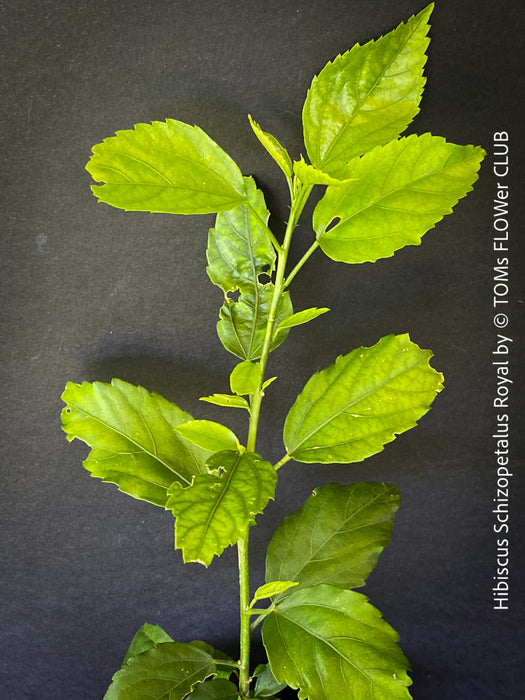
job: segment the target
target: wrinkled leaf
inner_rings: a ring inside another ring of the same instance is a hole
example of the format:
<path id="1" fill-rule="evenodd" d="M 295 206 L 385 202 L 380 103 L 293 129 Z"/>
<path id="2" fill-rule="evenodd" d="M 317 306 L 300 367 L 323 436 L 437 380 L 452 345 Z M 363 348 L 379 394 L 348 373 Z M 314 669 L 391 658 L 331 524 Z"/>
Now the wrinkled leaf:
<path id="1" fill-rule="evenodd" d="M 303 158 L 299 161 L 295 161 L 293 165 L 295 176 L 305 185 L 340 185 L 344 182 L 352 181 L 352 178 L 337 178 L 305 162 Z"/>
<path id="2" fill-rule="evenodd" d="M 255 694 L 256 698 L 269 698 L 274 697 L 275 693 L 280 691 L 287 687 L 287 683 L 281 683 L 274 678 L 269 665 L 263 664 L 259 669 L 260 673 L 256 674 Z"/>
<path id="3" fill-rule="evenodd" d="M 159 395 L 114 378 L 110 384 L 98 382 L 77 384 L 69 381 L 62 396 L 63 401 L 67 404 L 61 415 L 63 427 L 69 441 L 77 437 L 92 448 L 83 466 L 94 476 L 116 484 L 120 490 L 136 498 L 141 499 L 162 507 L 166 504 L 166 489 L 175 481 L 188 486 L 194 474 L 204 471 L 204 463 L 211 454 L 184 440 L 173 428 L 192 420 L 191 415 Z"/>
<path id="4" fill-rule="evenodd" d="M 170 642 L 175 641 L 158 625 L 153 625 L 145 623 L 137 632 L 133 638 L 123 662 L 125 666 L 131 658 L 151 649 L 160 643 Z"/>
<path id="5" fill-rule="evenodd" d="M 232 431 L 221 424 L 212 421 L 204 420 L 194 420 L 176 427 L 176 432 L 191 443 L 212 454 L 224 450 L 236 450 L 240 447 L 238 439 Z"/>
<path id="6" fill-rule="evenodd" d="M 232 391 L 238 395 L 250 395 L 256 392 L 260 386 L 261 378 L 261 367 L 260 363 L 253 363 L 249 361 L 243 361 L 235 366 L 230 376 L 230 386 Z"/>
<path id="7" fill-rule="evenodd" d="M 400 504 L 399 492 L 393 485 L 368 482 L 345 485 L 329 484 L 314 491 L 302 508 L 284 519 L 275 532 L 268 548 L 266 563 L 266 580 L 287 579 L 297 581 L 301 588 L 323 583 L 349 589 L 364 585 L 366 578 L 375 566 L 380 553 L 390 541 L 395 514 Z"/>
<path id="8" fill-rule="evenodd" d="M 295 313 L 281 321 L 276 331 L 277 333 L 281 330 L 293 327 L 307 323 L 313 320 L 319 316 L 331 310 L 325 307 L 319 308 L 313 307 L 308 309 Z"/>
<path id="9" fill-rule="evenodd" d="M 192 485 L 183 489 L 176 481 L 170 489 L 167 507 L 176 516 L 175 535 L 176 547 L 182 549 L 184 561 L 196 561 L 208 566 L 215 555 L 220 555 L 226 547 L 234 544 L 245 535 L 250 525 L 255 524 L 255 516 L 263 511 L 269 499 L 274 497 L 277 475 L 273 466 L 254 453 L 226 451 L 214 455 L 207 461 L 208 474 L 200 474 L 196 476 Z"/>
<path id="10" fill-rule="evenodd" d="M 288 179 L 292 177 L 292 164 L 291 159 L 287 151 L 278 140 L 278 139 L 271 134 L 262 130 L 260 126 L 253 119 L 250 114 L 248 116 L 249 122 L 255 134 L 263 146 L 278 165 Z"/>
<path id="11" fill-rule="evenodd" d="M 238 691 L 235 685 L 226 679 L 213 679 L 197 685 L 194 690 L 190 695 L 186 696 L 186 700 L 238 700 L 239 696 Z"/>
<path id="12" fill-rule="evenodd" d="M 422 236 L 447 214 L 451 213 L 454 205 L 472 189 L 484 152 L 480 147 L 449 144 L 442 138 L 427 133 L 421 136 L 413 135 L 378 148 L 351 162 L 349 167 L 358 180 L 345 185 L 329 187 L 314 211 L 313 224 L 321 249 L 332 259 L 349 263 L 360 263 L 390 256 L 406 245 L 419 245 Z"/>
<path id="13" fill-rule="evenodd" d="M 289 411 L 284 428 L 284 440 L 288 453 L 296 460 L 302 462 L 334 462 L 347 463 L 360 461 L 380 451 L 399 434 L 415 426 L 418 419 L 428 411 L 433 400 L 442 387 L 442 375 L 429 366 L 431 351 L 421 349 L 405 335 L 388 335 L 371 348 L 361 347 L 344 356 L 340 356 L 333 365 L 313 375 Z"/>
<path id="14" fill-rule="evenodd" d="M 258 280 L 258 276 L 263 273 L 270 274 L 274 267 L 276 255 L 271 240 L 267 223 L 269 216 L 263 194 L 256 186 L 252 178 L 245 178 L 248 202 L 231 210 L 217 215 L 214 228 L 210 229 L 208 237 L 207 257 L 208 261 L 207 273 L 213 283 L 218 286 L 225 292 L 254 287 Z"/>
<path id="15" fill-rule="evenodd" d="M 428 20 L 433 8 L 433 3 L 384 36 L 363 46 L 357 45 L 325 66 L 318 76 L 314 78 L 303 109 L 303 123 L 307 152 L 313 165 L 336 177 L 356 177 L 355 173 L 348 174 L 346 163 L 379 145 L 387 143 L 401 134 L 419 111 L 419 104 L 425 83 L 423 69 L 426 59 Z"/>
<path id="16" fill-rule="evenodd" d="M 269 283 L 264 285 L 258 284 L 252 289 L 246 288 L 237 301 L 227 298 L 220 311 L 220 320 L 217 326 L 217 332 L 222 343 L 227 350 L 241 359 L 246 360 L 255 360 L 260 358 L 264 341 L 268 316 L 271 306 L 274 290 L 274 285 Z M 293 308 L 287 291 L 281 297 L 277 315 L 277 324 L 293 313 Z M 271 346 L 271 351 L 279 346 L 287 336 L 289 329 L 284 329 L 274 336 Z"/>
<path id="17" fill-rule="evenodd" d="M 234 208 L 247 199 L 244 178 L 234 161 L 201 129 L 173 119 L 168 119 L 164 122 L 154 122 L 150 124 L 136 124 L 133 130 L 118 131 L 115 136 L 108 138 L 93 148 L 93 154 L 86 168 L 95 181 L 106 183 L 92 186 L 92 191 L 100 201 L 128 211 L 132 210 L 178 214 L 202 214 L 219 212 Z"/>
<path id="18" fill-rule="evenodd" d="M 215 665 L 212 658 L 207 652 L 192 645 L 173 642 L 159 644 L 150 650 L 130 659 L 128 664 L 116 673 L 103 700 L 179 700 L 183 700 L 196 684 L 203 681 L 215 672 Z"/>
<path id="19" fill-rule="evenodd" d="M 215 405 L 226 407 L 250 409 L 248 402 L 243 397 L 226 394 L 214 394 L 209 396 L 198 399 Z"/>
<path id="20" fill-rule="evenodd" d="M 262 634 L 272 671 L 276 679 L 299 690 L 298 699 L 329 700 L 341 697 L 342 689 L 351 689 L 352 696 L 364 700 L 405 700 L 411 697 L 407 689 L 411 682 L 406 673 L 409 664 L 397 644 L 398 635 L 382 618 L 380 612 L 367 602 L 367 597 L 355 592 L 325 585 L 320 585 L 293 591 L 279 603 L 274 611 L 267 615 L 263 623 Z"/>
<path id="21" fill-rule="evenodd" d="M 257 601 L 276 596 L 288 590 L 289 589 L 298 585 L 297 581 L 285 580 L 271 580 L 271 581 L 259 587 L 256 591 L 250 605 L 251 608 Z"/>

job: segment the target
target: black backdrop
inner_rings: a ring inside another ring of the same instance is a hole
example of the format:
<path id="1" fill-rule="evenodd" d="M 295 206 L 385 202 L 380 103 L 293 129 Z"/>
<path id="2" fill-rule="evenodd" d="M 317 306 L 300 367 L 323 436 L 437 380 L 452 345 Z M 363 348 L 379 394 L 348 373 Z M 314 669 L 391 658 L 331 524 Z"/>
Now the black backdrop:
<path id="1" fill-rule="evenodd" d="M 175 0 L 111 2 L 2 0 L 2 16 L 2 276 L 2 440 L 1 489 L 2 565 L 0 648 L 0 695 L 11 700 L 94 700 L 101 698 L 136 629 L 145 621 L 159 623 L 180 642 L 201 638 L 236 654 L 236 556 L 232 548 L 206 570 L 198 565 L 182 566 L 180 552 L 173 553 L 172 515 L 93 480 L 80 465 L 88 450 L 80 443 L 68 444 L 59 426 L 60 396 L 66 381 L 123 379 L 156 390 L 199 417 L 225 420 L 243 435 L 241 416 L 198 402 L 198 396 L 224 391 L 235 359 L 223 351 L 214 331 L 221 295 L 205 276 L 205 245 L 212 217 L 177 217 L 120 212 L 95 202 L 84 167 L 93 144 L 135 123 L 171 117 L 202 126 L 266 192 L 276 232 L 282 232 L 288 206 L 280 173 L 257 143 L 246 119 L 247 112 L 282 140 L 296 158 L 301 153 L 300 112 L 312 76 L 334 55 L 389 30 L 423 6 L 415 0 L 326 0 L 322 2 Z M 277 495 L 252 533 L 253 585 L 261 584 L 265 547 L 278 521 L 303 503 L 313 487 L 332 481 L 347 483 L 363 479 L 395 482 L 404 496 L 393 539 L 364 591 L 401 635 L 401 646 L 412 662 L 415 700 L 502 700 L 522 697 L 520 631 L 523 624 L 523 495 L 519 359 L 523 330 L 518 291 L 522 252 L 523 206 L 519 191 L 523 151 L 520 61 L 523 10 L 520 3 L 441 0 L 434 11 L 427 86 L 420 113 L 409 131 L 432 131 L 458 143 L 480 143 L 489 152 L 475 190 L 424 241 L 374 265 L 350 266 L 333 263 L 319 253 L 298 278 L 293 295 L 295 307 L 330 306 L 331 313 L 295 331 L 273 356 L 271 368 L 281 378 L 267 393 L 258 448 L 271 460 L 281 457 L 280 425 L 294 397 L 310 374 L 358 345 L 370 345 L 387 333 L 408 331 L 416 342 L 435 351 L 434 366 L 446 374 L 446 388 L 421 424 L 362 465 L 310 466 L 290 463 L 281 471 Z M 511 397 L 512 465 L 510 610 L 493 611 L 491 590 L 497 562 L 492 502 L 496 494 L 493 399 L 497 380 L 490 360 L 497 333 L 492 322 L 492 204 L 497 180 L 492 171 L 493 132 L 510 133 L 511 239 L 510 327 L 513 388 Z M 295 260 L 310 243 L 307 222 L 298 230 Z"/>

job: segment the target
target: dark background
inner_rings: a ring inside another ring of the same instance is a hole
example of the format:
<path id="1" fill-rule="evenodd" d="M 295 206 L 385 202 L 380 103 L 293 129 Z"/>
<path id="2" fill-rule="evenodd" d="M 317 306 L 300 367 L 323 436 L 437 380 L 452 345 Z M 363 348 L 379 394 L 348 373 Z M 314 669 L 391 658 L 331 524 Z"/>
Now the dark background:
<path id="1" fill-rule="evenodd" d="M 286 187 L 279 171 L 251 134 L 247 112 L 298 156 L 302 151 L 300 113 L 310 78 L 338 53 L 386 32 L 424 6 L 418 0 L 204 1 L 1 1 L 2 66 L 2 328 L 1 559 L 0 696 L 12 700 L 100 700 L 136 629 L 146 621 L 161 624 L 179 642 L 201 638 L 236 655 L 237 615 L 236 552 L 231 548 L 208 568 L 182 564 L 180 552 L 173 552 L 172 515 L 91 479 L 80 464 L 89 450 L 79 442 L 68 444 L 60 428 L 61 393 L 66 381 L 125 379 L 161 393 L 198 417 L 224 421 L 244 436 L 244 415 L 198 402 L 198 397 L 225 390 L 235 358 L 224 351 L 214 332 L 222 293 L 209 282 L 205 270 L 206 237 L 214 218 L 125 213 L 95 202 L 84 167 L 93 144 L 136 123 L 171 117 L 201 125 L 265 191 L 276 233 L 281 234 L 287 214 Z M 475 190 L 417 246 L 373 265 L 345 266 L 316 253 L 292 288 L 295 309 L 329 305 L 332 313 L 296 330 L 271 359 L 271 372 L 279 376 L 263 405 L 259 450 L 272 461 L 283 456 L 280 427 L 289 407 L 310 374 L 358 345 L 371 345 L 387 333 L 409 331 L 414 341 L 435 351 L 434 365 L 446 375 L 446 388 L 421 424 L 363 464 L 318 466 L 289 463 L 281 472 L 277 495 L 252 533 L 253 586 L 261 584 L 265 548 L 280 519 L 300 506 L 315 485 L 366 479 L 396 483 L 404 496 L 393 538 L 364 591 L 401 635 L 401 646 L 412 663 L 415 700 L 503 700 L 522 697 L 523 557 L 523 455 L 520 365 L 523 320 L 519 289 L 523 249 L 521 62 L 522 3 L 441 0 L 434 11 L 423 108 L 408 132 L 432 131 L 454 142 L 483 144 L 488 154 Z M 497 333 L 492 324 L 492 201 L 496 186 L 491 164 L 492 133 L 503 129 L 511 136 L 511 324 L 513 376 L 512 413 L 511 610 L 493 612 L 491 591 L 496 553 L 491 500 L 495 497 L 494 412 L 495 375 L 490 363 Z M 295 260 L 311 242 L 308 213 L 296 235 Z"/>

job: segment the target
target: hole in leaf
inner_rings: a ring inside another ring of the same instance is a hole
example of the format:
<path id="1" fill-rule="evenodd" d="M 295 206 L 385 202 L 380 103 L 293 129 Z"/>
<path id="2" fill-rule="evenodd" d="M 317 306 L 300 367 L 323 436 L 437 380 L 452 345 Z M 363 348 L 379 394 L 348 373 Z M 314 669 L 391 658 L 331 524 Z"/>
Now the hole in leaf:
<path id="1" fill-rule="evenodd" d="M 233 303 L 235 303 L 239 300 L 240 294 L 240 290 L 233 290 L 235 291 L 230 291 L 225 294 L 227 300 Z"/>
<path id="2" fill-rule="evenodd" d="M 265 272 L 259 274 L 257 280 L 258 278 L 259 283 L 263 285 L 268 283 L 272 281 L 270 275 Z"/>
<path id="3" fill-rule="evenodd" d="M 341 220 L 341 217 L 334 217 L 330 222 L 325 229 L 325 232 L 328 232 L 338 225 Z"/>

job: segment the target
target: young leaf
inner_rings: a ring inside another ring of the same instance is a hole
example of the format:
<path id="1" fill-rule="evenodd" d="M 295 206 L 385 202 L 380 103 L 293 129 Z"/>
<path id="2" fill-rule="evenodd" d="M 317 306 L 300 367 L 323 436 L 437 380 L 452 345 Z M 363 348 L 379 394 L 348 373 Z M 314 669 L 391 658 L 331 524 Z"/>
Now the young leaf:
<path id="1" fill-rule="evenodd" d="M 247 202 L 229 211 L 218 214 L 214 228 L 210 229 L 208 236 L 207 258 L 208 262 L 207 273 L 213 283 L 221 288 L 225 293 L 239 289 L 252 288 L 257 284 L 259 275 L 263 273 L 270 274 L 274 267 L 276 256 L 267 224 L 269 216 L 263 194 L 256 186 L 252 178 L 245 178 L 247 197 Z"/>
<path id="2" fill-rule="evenodd" d="M 250 395 L 256 392 L 260 385 L 261 379 L 261 367 L 260 363 L 253 363 L 249 361 L 243 361 L 235 366 L 230 376 L 230 386 L 232 391 L 238 395 Z"/>
<path id="3" fill-rule="evenodd" d="M 313 165 L 335 177 L 348 177 L 347 163 L 353 158 L 398 137 L 418 113 L 419 105 L 425 82 L 423 72 L 429 40 L 426 35 L 429 29 L 428 20 L 433 8 L 431 3 L 417 15 L 384 36 L 363 46 L 357 44 L 349 51 L 328 63 L 313 81 L 303 109 L 303 125 L 307 152 Z"/>
<path id="4" fill-rule="evenodd" d="M 349 589 L 364 585 L 366 578 L 375 566 L 380 553 L 390 541 L 395 513 L 400 505 L 399 492 L 394 486 L 369 482 L 363 482 L 344 486 L 336 484 L 330 484 L 315 490 L 301 509 L 284 519 L 275 532 L 268 548 L 266 563 L 266 580 L 285 579 L 295 580 L 301 588 L 323 583 Z"/>
<path id="5" fill-rule="evenodd" d="M 330 186 L 314 211 L 313 224 L 321 248 L 332 259 L 349 263 L 360 263 L 390 256 L 406 245 L 419 245 L 421 237 L 447 214 L 452 213 L 452 207 L 471 190 L 485 152 L 479 147 L 450 144 L 443 139 L 427 133 L 421 136 L 413 135 L 377 148 L 349 164 L 349 168 L 358 180 L 341 186 Z"/>
<path id="6" fill-rule="evenodd" d="M 154 647 L 160 643 L 171 642 L 175 641 L 158 625 L 153 625 L 146 623 L 135 634 L 129 647 L 123 662 L 123 666 L 127 664 L 130 659 Z"/>
<path id="7" fill-rule="evenodd" d="M 293 314 L 280 322 L 275 333 L 279 333 L 281 330 L 293 327 L 307 323 L 330 310 L 331 309 L 325 307 L 319 308 L 314 307 Z"/>
<path id="8" fill-rule="evenodd" d="M 271 283 L 262 285 L 258 283 L 254 288 L 245 288 L 237 301 L 227 298 L 220 311 L 220 319 L 217 325 L 217 333 L 224 347 L 233 354 L 243 360 L 258 360 L 261 354 L 265 336 L 268 316 L 271 306 L 275 286 Z M 285 292 L 281 298 L 277 314 L 277 324 L 294 313 L 289 294 Z M 274 335 L 271 346 L 271 351 L 279 346 L 287 336 L 289 329 L 284 329 Z"/>
<path id="9" fill-rule="evenodd" d="M 167 508 L 171 510 L 176 518 L 175 529 L 176 547 L 182 549 L 184 562 L 195 561 L 208 566 L 215 555 L 220 555 L 225 548 L 236 543 L 240 538 L 245 536 L 249 526 L 255 523 L 255 516 L 263 511 L 269 499 L 274 497 L 277 475 L 273 466 L 254 453 L 226 451 L 214 455 L 207 461 L 208 474 L 198 474 L 189 488 L 183 488 L 176 482 L 170 487 Z"/>
<path id="10" fill-rule="evenodd" d="M 257 589 L 251 602 L 250 607 L 252 607 L 257 601 L 276 596 L 288 590 L 289 589 L 298 585 L 296 581 L 274 580 L 261 586 Z"/>
<path id="11" fill-rule="evenodd" d="M 269 133 L 262 130 L 260 126 L 256 123 L 250 115 L 248 115 L 249 122 L 255 134 L 263 146 L 279 166 L 288 180 L 293 176 L 292 167 L 291 159 L 287 151 L 277 139 L 277 138 Z"/>
<path id="12" fill-rule="evenodd" d="M 93 148 L 93 154 L 86 168 L 95 181 L 106 183 L 92 186 L 92 191 L 100 201 L 128 211 L 132 210 L 178 214 L 201 214 L 221 212 L 236 207 L 247 199 L 244 178 L 234 161 L 201 129 L 172 119 L 166 121 L 135 125 L 133 130 L 118 131 L 115 136 L 108 138 Z"/>
<path id="13" fill-rule="evenodd" d="M 228 680 L 214 678 L 203 683 L 199 683 L 191 694 L 186 696 L 185 700 L 238 700 L 239 696 L 237 687 Z"/>
<path id="14" fill-rule="evenodd" d="M 275 693 L 280 691 L 287 687 L 287 683 L 281 683 L 274 678 L 269 665 L 263 664 L 260 669 L 260 673 L 256 674 L 255 695 L 256 698 L 269 698 L 274 697 Z"/>
<path id="15" fill-rule="evenodd" d="M 110 385 L 98 382 L 77 384 L 69 381 L 62 396 L 63 401 L 67 404 L 61 415 L 64 430 L 70 442 L 77 437 L 92 448 L 83 466 L 94 476 L 116 484 L 120 490 L 136 498 L 164 507 L 167 499 L 167 488 L 175 481 L 186 486 L 190 484 L 194 474 L 204 471 L 204 465 L 211 453 L 189 443 L 175 432 L 174 428 L 192 420 L 191 415 L 159 395 L 117 379 L 113 379 Z"/>
<path id="16" fill-rule="evenodd" d="M 168 697 L 172 700 L 183 700 L 196 685 L 215 673 L 215 665 L 213 659 L 207 652 L 189 644 L 166 642 L 158 645 L 145 652 L 134 657 L 113 676 L 113 680 L 103 700 L 164 700 Z"/>
<path id="17" fill-rule="evenodd" d="M 215 394 L 198 399 L 219 406 L 237 408 L 243 408 L 249 411 L 250 407 L 247 401 L 240 396 L 236 396 L 225 394 Z"/>
<path id="18" fill-rule="evenodd" d="M 399 434 L 415 426 L 417 421 L 428 411 L 433 400 L 442 387 L 442 375 L 429 366 L 431 351 L 421 349 L 405 335 L 388 335 L 371 348 L 361 347 L 344 356 L 340 356 L 333 365 L 313 375 L 289 411 L 284 428 L 284 441 L 289 455 L 299 462 L 331 462 L 348 463 L 360 461 L 380 451 Z"/>
<path id="19" fill-rule="evenodd" d="M 397 644 L 398 635 L 381 617 L 380 612 L 367 602 L 367 598 L 359 593 L 326 585 L 320 585 L 293 591 L 277 605 L 275 610 L 265 617 L 262 630 L 263 641 L 274 676 L 279 681 L 300 690 L 298 697 L 325 700 L 341 697 L 342 689 L 351 689 L 352 696 L 364 700 L 405 700 L 411 697 L 407 689 L 411 682 L 406 672 L 409 664 Z"/>
<path id="20" fill-rule="evenodd" d="M 299 161 L 295 161 L 293 165 L 294 173 L 303 185 L 340 185 L 346 182 L 350 182 L 354 178 L 346 179 L 336 178 L 321 170 L 305 162 L 303 158 Z"/>
<path id="21" fill-rule="evenodd" d="M 212 421 L 202 420 L 195 420 L 182 424 L 176 428 L 176 432 L 191 443 L 212 454 L 224 450 L 237 450 L 240 446 L 238 439 L 232 431 L 221 424 Z"/>

